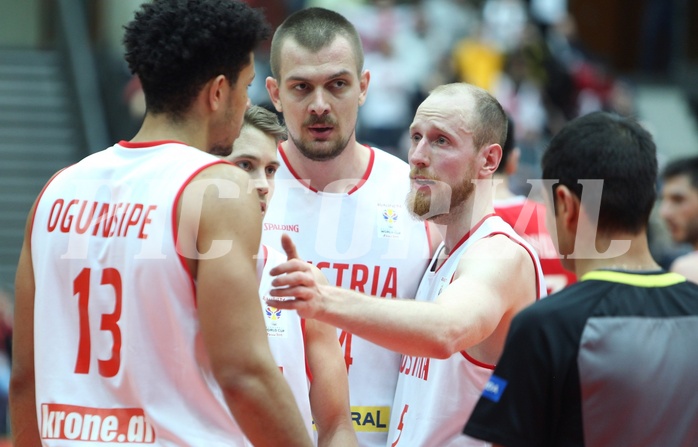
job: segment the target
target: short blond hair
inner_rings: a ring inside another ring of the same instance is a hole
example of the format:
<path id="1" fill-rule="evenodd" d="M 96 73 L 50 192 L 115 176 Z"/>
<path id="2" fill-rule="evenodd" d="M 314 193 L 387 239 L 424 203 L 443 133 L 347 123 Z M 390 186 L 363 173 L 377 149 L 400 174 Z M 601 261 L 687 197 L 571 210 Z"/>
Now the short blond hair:
<path id="1" fill-rule="evenodd" d="M 277 144 L 278 143 L 287 139 L 287 132 L 285 126 L 281 124 L 280 120 L 276 114 L 265 108 L 257 105 L 253 105 L 247 109 L 244 115 L 243 127 L 246 126 L 251 126 L 274 138 Z"/>

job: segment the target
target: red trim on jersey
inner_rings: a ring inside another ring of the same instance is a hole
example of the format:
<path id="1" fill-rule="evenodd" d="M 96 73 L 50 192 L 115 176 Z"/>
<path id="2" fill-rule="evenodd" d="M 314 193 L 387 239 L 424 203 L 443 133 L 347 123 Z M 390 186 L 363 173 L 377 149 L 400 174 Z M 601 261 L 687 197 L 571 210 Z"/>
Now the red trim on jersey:
<path id="1" fill-rule="evenodd" d="M 509 238 L 513 242 L 524 248 L 529 255 L 534 265 L 534 269 L 536 282 L 535 284 L 536 288 L 536 301 L 540 300 L 540 278 L 538 270 L 536 267 L 536 263 L 535 261 L 536 257 L 534 253 L 527 247 L 519 241 L 513 238 L 508 234 L 504 232 L 497 231 L 489 234 L 487 237 L 491 237 L 495 235 L 503 235 Z"/>
<path id="2" fill-rule="evenodd" d="M 284 163 L 294 178 L 307 188 L 313 192 L 318 193 L 319 191 L 301 178 L 291 165 L 282 147 L 280 142 L 278 146 L 278 151 Z M 370 152 L 370 156 L 367 168 L 359 182 L 346 194 L 351 194 L 358 190 L 362 186 L 363 186 L 368 179 L 372 170 L 375 158 L 375 152 L 372 147 L 363 145 L 368 148 Z"/>
<path id="3" fill-rule="evenodd" d="M 256 257 L 256 261 L 255 265 L 257 272 L 257 276 L 258 282 L 261 282 L 266 264 L 269 256 L 268 248 L 265 244 L 260 244 L 260 249 L 255 257 Z"/>
<path id="4" fill-rule="evenodd" d="M 69 166 L 61 169 L 54 174 L 43 187 L 36 199 L 36 204 L 34 208 L 33 213 L 31 217 L 31 222 L 29 231 L 30 235 L 27 235 L 29 241 L 29 245 L 31 248 L 31 236 L 33 232 L 35 218 L 36 216 L 36 210 L 38 209 L 39 203 L 44 193 L 48 187 L 59 174 L 66 170 Z"/>
<path id="5" fill-rule="evenodd" d="M 262 244 L 261 246 L 263 254 L 263 259 L 262 268 L 266 267 L 266 265 L 268 258 L 268 249 L 266 245 Z"/>
<path id="6" fill-rule="evenodd" d="M 180 144 L 190 146 L 185 143 L 175 140 L 159 140 L 144 142 L 133 142 L 122 140 L 117 144 L 125 148 L 134 149 L 154 147 L 166 144 Z"/>
<path id="7" fill-rule="evenodd" d="M 535 255 L 531 250 L 519 241 L 512 238 L 510 234 L 500 231 L 495 231 L 487 235 L 488 238 L 497 235 L 503 235 L 526 250 L 534 265 L 535 279 L 536 301 L 540 300 L 540 277 L 538 268 L 536 268 Z M 465 351 L 460 351 L 464 358 L 475 365 L 485 368 L 494 370 L 495 366 L 487 363 L 481 362 L 471 356 Z M 470 235 L 488 218 L 496 214 L 488 214 L 462 238 L 451 252 L 455 252 L 456 249 L 465 242 Z M 455 272 L 454 274 L 449 282 L 449 284 L 453 282 L 455 276 Z"/>
<path id="8" fill-rule="evenodd" d="M 365 184 L 369 177 L 372 170 L 375 158 L 375 152 L 373 148 L 369 146 L 365 146 L 370 150 L 370 156 L 368 166 L 361 179 L 347 194 L 352 194 Z"/>
<path id="9" fill-rule="evenodd" d="M 304 186 L 314 192 L 319 192 L 309 184 L 302 179 L 300 177 L 291 165 L 284 151 L 280 142 L 278 145 L 278 151 L 284 163 L 289 170 L 293 177 L 297 180 Z"/>
<path id="10" fill-rule="evenodd" d="M 504 232 L 497 231 L 490 233 L 487 237 L 491 237 L 495 235 L 503 235 L 509 238 L 513 242 L 519 245 L 526 250 L 534 264 L 534 269 L 536 281 L 535 285 L 536 287 L 536 301 L 540 300 L 540 277 L 538 269 L 536 268 L 535 257 L 534 253 L 525 246 L 518 241 L 514 239 L 508 234 Z M 493 370 L 495 367 L 495 365 L 490 365 L 479 361 L 470 356 L 466 351 L 461 351 L 461 353 L 465 358 L 468 361 L 478 366 Z M 454 279 L 452 277 L 451 281 Z"/>
<path id="11" fill-rule="evenodd" d="M 189 274 L 192 291 L 194 298 L 194 305 L 197 306 L 196 291 L 196 282 L 189 268 L 185 258 L 182 255 L 179 250 L 178 241 L 178 232 L 177 209 L 181 197 L 184 190 L 191 182 L 193 178 L 205 169 L 217 164 L 222 164 L 224 160 L 215 160 L 213 162 L 203 165 L 192 173 L 183 183 L 176 194 L 173 203 L 171 220 L 172 224 L 173 240 L 178 257 L 186 273 Z"/>
<path id="12" fill-rule="evenodd" d="M 308 358 L 306 353 L 307 349 L 307 338 L 306 323 L 306 319 L 302 318 L 300 319 L 301 325 L 302 334 L 304 349 L 305 359 L 305 363 L 306 375 L 309 382 L 312 383 L 313 379 L 312 371 L 308 362 Z"/>
<path id="13" fill-rule="evenodd" d="M 451 249 L 449 254 L 447 254 L 445 260 L 433 271 L 437 273 L 439 269 L 444 265 L 446 260 L 450 257 L 450 253 L 452 253 L 456 251 L 478 228 L 489 218 L 496 215 L 495 213 L 491 213 L 482 217 L 482 219 L 475 225 L 459 240 L 455 246 Z M 434 262 L 438 262 L 438 255 L 434 258 Z"/>
<path id="14" fill-rule="evenodd" d="M 492 365 L 487 363 L 481 362 L 471 356 L 465 351 L 460 351 L 464 358 L 471 363 L 477 366 L 487 369 L 494 370 L 496 365 Z"/>

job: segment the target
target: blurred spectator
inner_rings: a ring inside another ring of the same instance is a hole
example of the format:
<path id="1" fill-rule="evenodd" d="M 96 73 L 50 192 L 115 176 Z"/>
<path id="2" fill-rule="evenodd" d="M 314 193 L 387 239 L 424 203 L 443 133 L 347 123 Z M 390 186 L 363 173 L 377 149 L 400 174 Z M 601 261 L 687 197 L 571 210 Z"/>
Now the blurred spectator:
<path id="1" fill-rule="evenodd" d="M 489 41 L 483 30 L 485 25 L 479 24 L 475 27 L 473 34 L 464 37 L 455 43 L 452 54 L 456 79 L 457 81 L 469 83 L 480 87 L 488 91 L 492 91 L 492 87 L 496 79 L 502 71 L 504 64 L 504 55 L 497 45 Z"/>
<path id="2" fill-rule="evenodd" d="M 286 8 L 286 14 L 289 15 L 305 7 L 306 1 L 307 0 L 286 0 L 284 1 Z"/>
<path id="3" fill-rule="evenodd" d="M 142 122 L 145 115 L 146 109 L 145 98 L 140 80 L 137 75 L 133 75 L 124 88 L 123 93 L 123 100 L 126 104 L 128 109 L 129 115 L 133 121 L 134 129 L 138 128 Z"/>
<path id="4" fill-rule="evenodd" d="M 550 29 L 546 41 L 553 57 L 559 62 L 569 75 L 572 81 L 573 91 L 573 100 L 571 107 L 563 102 L 561 104 L 567 120 L 599 110 L 613 111 L 628 116 L 634 114 L 634 106 L 631 98 L 632 92 L 629 83 L 618 80 L 608 65 L 601 60 L 594 54 L 587 50 L 580 40 L 577 32 L 576 21 L 571 15 L 567 15 Z"/>
<path id="5" fill-rule="evenodd" d="M 539 28 L 543 36 L 547 35 L 548 29 L 564 19 L 568 12 L 568 7 L 567 0 L 528 0 L 530 15 L 533 21 Z"/>
<path id="6" fill-rule="evenodd" d="M 366 0 L 306 0 L 304 7 L 319 7 L 336 11 L 344 15 L 349 14 L 349 11 L 366 3 Z"/>
<path id="7" fill-rule="evenodd" d="M 486 0 L 483 7 L 482 13 L 483 27 L 482 31 L 484 36 L 487 41 L 497 46 L 500 51 L 505 52 L 511 51 L 518 47 L 525 29 L 529 21 L 525 3 L 521 0 Z"/>
<path id="8" fill-rule="evenodd" d="M 449 57 L 455 43 L 461 39 L 473 33 L 481 15 L 481 6 L 477 0 L 417 0 L 416 7 L 422 10 L 428 25 L 429 32 L 427 36 L 431 50 L 438 59 Z"/>
<path id="9" fill-rule="evenodd" d="M 666 74 L 670 68 L 674 46 L 674 34 L 675 0 L 645 0 L 640 3 L 644 6 L 641 27 L 640 46 L 640 66 L 647 74 Z"/>
<path id="10" fill-rule="evenodd" d="M 409 72 L 413 78 L 417 94 L 413 101 L 413 111 L 423 101 L 431 90 L 439 85 L 448 83 L 453 81 L 451 56 L 443 51 L 434 51 L 430 37 L 439 31 L 439 27 L 428 19 L 428 14 L 422 1 L 415 4 L 411 27 L 403 28 L 396 38 L 396 48 L 403 62 L 407 64 L 405 70 Z"/>
<path id="11" fill-rule="evenodd" d="M 546 130 L 547 116 L 543 102 L 542 81 L 533 74 L 534 69 L 523 48 L 518 48 L 506 55 L 504 70 L 500 73 L 491 89 L 493 94 L 499 101 L 505 110 L 517 124 L 515 128 L 515 137 L 521 146 L 528 148 L 535 148 L 542 138 Z"/>
<path id="12" fill-rule="evenodd" d="M 396 53 L 390 38 L 385 38 L 377 43 L 378 48 L 371 52 L 367 52 L 365 56 L 365 67 L 372 74 L 369 86 L 370 92 L 360 110 L 357 134 L 357 138 L 363 143 L 380 147 L 384 150 L 406 160 L 406 154 L 399 153 L 399 145 L 402 135 L 406 130 L 413 116 L 412 99 L 414 92 L 413 83 L 401 60 Z"/>
<path id="13" fill-rule="evenodd" d="M 421 98 L 421 89 L 434 66 L 435 61 L 429 51 L 426 36 L 428 29 L 417 9 L 404 5 L 397 6 L 393 0 L 375 0 L 363 7 L 364 11 L 361 21 L 354 17 L 354 23 L 361 36 L 365 51 L 364 68 L 370 71 L 370 92 L 364 104 L 360 109 L 357 136 L 360 142 L 377 146 L 401 158 L 406 160 L 406 151 L 401 141 L 411 121 L 415 106 Z"/>
<path id="14" fill-rule="evenodd" d="M 698 155 L 674 160 L 665 167 L 662 173 L 662 191 L 661 216 L 664 220 L 674 241 L 678 243 L 687 244 L 692 251 L 675 259 L 671 264 L 670 270 L 686 276 L 690 280 L 698 283 Z"/>
<path id="15" fill-rule="evenodd" d="M 256 75 L 248 90 L 248 94 L 251 103 L 259 105 L 271 110 L 274 110 L 266 89 L 265 82 L 266 78 L 271 75 L 271 71 L 269 63 L 269 55 L 271 39 L 268 39 L 261 43 L 259 48 L 255 52 L 255 57 L 254 62 Z M 264 12 L 266 18 L 271 25 L 274 31 L 282 21 L 295 10 L 304 6 L 306 0 L 287 0 L 279 1 L 257 0 L 244 0 L 251 6 L 257 8 L 261 8 Z"/>

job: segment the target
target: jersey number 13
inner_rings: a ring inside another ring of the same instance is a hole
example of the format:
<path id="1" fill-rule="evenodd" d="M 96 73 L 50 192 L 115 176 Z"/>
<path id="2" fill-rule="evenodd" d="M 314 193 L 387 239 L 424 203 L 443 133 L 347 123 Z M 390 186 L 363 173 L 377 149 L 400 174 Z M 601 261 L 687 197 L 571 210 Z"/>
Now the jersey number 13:
<path id="1" fill-rule="evenodd" d="M 118 372 L 120 367 L 122 338 L 118 323 L 121 316 L 122 300 L 122 284 L 120 272 L 113 268 L 106 268 L 101 271 L 100 285 L 112 288 L 115 300 L 114 310 L 110 313 L 101 314 L 100 330 L 110 332 L 112 336 L 111 358 L 104 360 L 98 358 L 98 369 L 101 376 L 108 377 L 114 377 Z M 79 338 L 77 356 L 74 373 L 79 374 L 89 374 L 91 361 L 91 344 L 90 325 L 88 309 L 90 298 L 90 285 L 93 280 L 92 269 L 84 268 L 73 281 L 73 294 L 77 295 L 79 316 Z"/>

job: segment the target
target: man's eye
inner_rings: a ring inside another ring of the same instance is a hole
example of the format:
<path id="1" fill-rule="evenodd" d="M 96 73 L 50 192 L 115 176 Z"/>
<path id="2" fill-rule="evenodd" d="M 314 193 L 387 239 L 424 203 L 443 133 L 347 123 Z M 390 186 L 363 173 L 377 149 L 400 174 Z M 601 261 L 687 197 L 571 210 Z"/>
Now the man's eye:
<path id="1" fill-rule="evenodd" d="M 252 168 L 252 166 L 250 162 L 246 161 L 240 161 L 236 162 L 236 164 L 237 166 L 246 171 L 250 171 Z"/>

